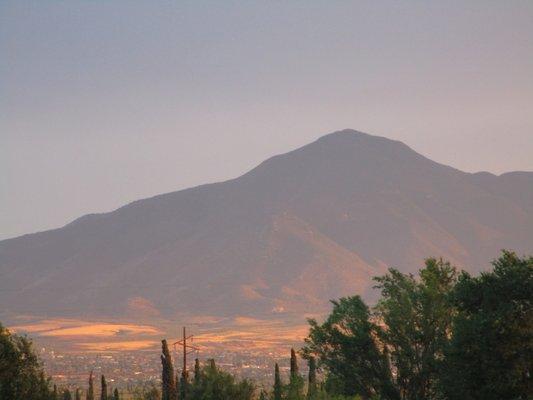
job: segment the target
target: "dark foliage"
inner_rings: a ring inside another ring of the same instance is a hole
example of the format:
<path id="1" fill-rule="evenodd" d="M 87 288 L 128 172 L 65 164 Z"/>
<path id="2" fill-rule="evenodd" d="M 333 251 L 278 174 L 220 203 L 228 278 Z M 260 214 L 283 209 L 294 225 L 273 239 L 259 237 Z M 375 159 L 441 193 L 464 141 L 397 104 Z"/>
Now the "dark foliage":
<path id="1" fill-rule="evenodd" d="M 89 377 L 88 385 L 88 389 L 86 395 L 86 400 L 94 400 L 94 382 L 93 371 L 91 371 Z"/>
<path id="2" fill-rule="evenodd" d="M 210 360 L 206 366 L 202 367 L 198 364 L 198 371 L 191 385 L 190 391 L 187 399 L 194 400 L 249 400 L 253 399 L 255 388 L 253 384 L 248 380 L 236 381 L 232 375 L 219 369 L 215 364 L 214 360 Z"/>
<path id="3" fill-rule="evenodd" d="M 375 310 L 375 318 L 379 323 L 378 336 L 381 347 L 387 350 L 388 356 L 396 373 L 394 383 L 402 398 L 408 400 L 435 399 L 437 395 L 438 364 L 441 359 L 451 331 L 451 325 L 454 312 L 451 306 L 449 296 L 457 280 L 457 271 L 450 264 L 441 260 L 427 259 L 424 268 L 419 271 L 419 279 L 415 279 L 412 275 L 403 274 L 394 269 L 390 269 L 388 274 L 375 278 L 382 296 Z"/>
<path id="4" fill-rule="evenodd" d="M 352 396 L 359 395 L 364 399 L 409 400 L 523 400 L 533 398 L 532 378 L 533 358 L 533 258 L 520 258 L 511 252 L 504 251 L 501 257 L 494 262 L 494 270 L 474 278 L 464 272 L 459 276 L 454 268 L 442 260 L 428 259 L 418 278 L 390 269 L 387 275 L 376 278 L 382 296 L 372 313 L 358 296 L 340 299 L 334 302 L 333 311 L 322 325 L 310 319 L 310 333 L 303 351 L 304 356 L 310 359 L 315 355 L 326 372 L 325 388 L 327 393 Z"/>
<path id="5" fill-rule="evenodd" d="M 178 395 L 177 391 L 175 378 L 173 365 L 171 355 L 169 351 L 167 341 L 162 339 L 162 352 L 161 356 L 162 370 L 162 400 L 177 400 Z"/>
<path id="6" fill-rule="evenodd" d="M 309 356 L 308 364 L 309 368 L 308 377 L 308 381 L 307 398 L 310 400 L 316 399 L 317 395 L 317 389 L 318 389 L 317 385 L 316 362 L 315 357 L 313 356 Z"/>
<path id="7" fill-rule="evenodd" d="M 100 400 L 108 400 L 108 396 L 107 385 L 106 380 L 104 375 L 102 375 L 101 378 L 101 391 Z"/>
<path id="8" fill-rule="evenodd" d="M 274 383 L 273 392 L 273 400 L 280 400 L 282 399 L 283 391 L 283 385 L 281 379 L 278 363 L 275 363 Z"/>
<path id="9" fill-rule="evenodd" d="M 442 370 L 443 379 L 442 388 L 449 400 L 500 400 L 529 399 L 533 398 L 532 374 L 533 370 L 533 258 L 520 258 L 513 253 L 505 251 L 500 258 L 493 263 L 494 270 L 474 278 L 465 273 L 462 274 L 453 294 L 454 304 L 458 312 L 453 324 L 453 334 Z"/>
<path id="10" fill-rule="evenodd" d="M 24 399 L 25 400 L 48 400 L 52 398 L 53 394 L 49 387 L 49 381 L 45 376 L 42 366 L 38 358 L 34 352 L 31 341 L 25 337 L 11 333 L 0 324 L 0 400 Z"/>

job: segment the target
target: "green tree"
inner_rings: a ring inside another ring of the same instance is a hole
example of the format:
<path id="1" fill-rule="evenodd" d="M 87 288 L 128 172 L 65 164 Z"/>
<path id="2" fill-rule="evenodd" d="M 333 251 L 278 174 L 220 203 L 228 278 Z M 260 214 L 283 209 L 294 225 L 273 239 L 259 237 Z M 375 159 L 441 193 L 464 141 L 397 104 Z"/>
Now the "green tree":
<path id="1" fill-rule="evenodd" d="M 189 381 L 189 376 L 188 372 L 186 369 L 182 370 L 181 376 L 179 382 L 179 399 L 184 400 L 189 399 L 191 394 L 191 385 Z M 214 360 L 211 361 L 214 363 Z"/>
<path id="2" fill-rule="evenodd" d="M 179 383 L 179 399 L 181 400 L 185 400 L 189 398 L 190 390 L 188 379 L 188 374 L 187 374 L 182 371 L 182 372 Z"/>
<path id="3" fill-rule="evenodd" d="M 202 395 L 203 387 L 202 380 L 203 382 L 203 374 L 199 359 L 197 357 L 195 360 L 194 373 L 194 377 L 189 389 L 191 397 L 191 399 L 201 399 Z"/>
<path id="4" fill-rule="evenodd" d="M 181 384 L 180 386 L 181 375 L 179 371 L 179 369 L 176 369 L 175 379 L 176 387 L 177 398 L 181 400 L 182 399 L 181 394 Z"/>
<path id="5" fill-rule="evenodd" d="M 291 348 L 290 363 L 290 375 L 291 377 L 295 377 L 298 376 L 299 371 L 296 353 L 294 349 L 295 348 Z"/>
<path id="6" fill-rule="evenodd" d="M 115 388 L 113 392 L 113 400 L 120 400 L 120 397 L 119 392 L 117 388 Z"/>
<path id="7" fill-rule="evenodd" d="M 90 374 L 88 384 L 88 389 L 86 395 L 86 400 L 94 400 L 94 384 L 93 371 L 91 371 Z"/>
<path id="8" fill-rule="evenodd" d="M 198 384 L 200 381 L 201 376 L 201 372 L 200 363 L 198 358 L 195 359 L 194 374 L 194 384 Z"/>
<path id="9" fill-rule="evenodd" d="M 173 365 L 171 355 L 169 351 L 167 342 L 164 338 L 162 341 L 162 352 L 161 356 L 162 370 L 162 400 L 177 400 L 177 393 L 176 384 Z"/>
<path id="10" fill-rule="evenodd" d="M 40 361 L 33 349 L 32 342 L 26 337 L 13 334 L 0 323 L 0 400 L 22 399 L 27 400 L 49 400 L 52 394 L 49 387 L 49 379 L 46 378 Z"/>
<path id="11" fill-rule="evenodd" d="M 437 397 L 438 380 L 438 364 L 442 357 L 451 332 L 453 312 L 450 302 L 450 294 L 457 281 L 457 271 L 447 262 L 430 258 L 425 261 L 425 268 L 419 271 L 419 281 L 412 275 L 404 274 L 394 269 L 389 269 L 389 273 L 375 279 L 381 292 L 381 297 L 375 310 L 375 316 L 385 327 L 378 330 L 380 340 L 389 352 L 390 359 L 396 372 L 396 385 L 403 398 L 407 400 L 433 399 Z"/>
<path id="12" fill-rule="evenodd" d="M 305 358 L 317 357 L 320 363 L 327 370 L 326 389 L 333 394 L 349 396 L 361 395 L 365 399 L 369 399 L 373 396 L 378 395 L 387 400 L 395 400 L 400 398 L 398 391 L 394 388 L 388 357 L 376 341 L 378 334 L 378 326 L 371 322 L 369 309 L 358 295 L 333 301 L 333 311 L 320 326 L 315 319 L 310 319 L 310 332 L 302 352 Z"/>
<path id="13" fill-rule="evenodd" d="M 273 390 L 273 400 L 282 400 L 283 390 L 283 386 L 280 375 L 279 367 L 278 363 L 275 363 L 274 385 Z"/>
<path id="14" fill-rule="evenodd" d="M 309 356 L 308 363 L 309 370 L 308 375 L 308 386 L 307 397 L 309 400 L 313 400 L 316 399 L 317 395 L 317 384 L 316 365 L 316 361 L 314 356 Z"/>
<path id="15" fill-rule="evenodd" d="M 494 271 L 482 273 L 479 277 L 472 277 L 466 273 L 462 274 L 453 293 L 453 300 L 458 312 L 453 322 L 453 335 L 447 351 L 442 371 L 443 379 L 442 387 L 449 400 L 496 400 L 533 399 L 533 257 L 518 257 L 514 252 L 504 251 L 499 259 L 493 261 Z"/>
<path id="16" fill-rule="evenodd" d="M 81 391 L 78 387 L 75 392 L 75 400 L 81 400 Z"/>
<path id="17" fill-rule="evenodd" d="M 299 375 L 299 371 L 296 353 L 291 347 L 290 370 L 289 383 L 287 389 L 287 400 L 298 400 L 303 399 L 303 390 L 304 382 L 303 378 Z"/>
<path id="18" fill-rule="evenodd" d="M 100 400 L 108 400 L 107 385 L 106 380 L 104 375 L 101 375 L 101 389 Z"/>
<path id="19" fill-rule="evenodd" d="M 207 366 L 201 368 L 198 374 L 198 379 L 193 379 L 192 388 L 190 392 L 190 398 L 193 400 L 224 400 L 228 399 L 241 400 L 252 400 L 255 389 L 254 385 L 247 380 L 240 381 L 236 381 L 232 375 L 219 369 L 215 364 L 214 360 L 210 360 Z"/>
<path id="20" fill-rule="evenodd" d="M 132 390 L 132 394 L 133 400 L 161 400 L 160 393 L 157 387 L 153 382 L 148 382 L 141 385 L 137 386 Z"/>

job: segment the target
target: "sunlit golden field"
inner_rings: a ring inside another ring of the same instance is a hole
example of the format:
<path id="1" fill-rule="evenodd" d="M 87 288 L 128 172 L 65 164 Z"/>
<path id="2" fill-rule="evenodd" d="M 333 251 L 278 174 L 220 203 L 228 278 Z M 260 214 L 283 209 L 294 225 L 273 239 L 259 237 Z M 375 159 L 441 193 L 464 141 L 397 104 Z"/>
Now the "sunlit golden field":
<path id="1" fill-rule="evenodd" d="M 34 338 L 36 344 L 70 352 L 104 352 L 158 350 L 161 338 L 166 338 L 172 343 L 178 340 L 181 333 L 181 324 L 174 325 L 167 321 L 157 321 L 152 324 L 137 324 L 130 322 L 121 322 L 69 319 L 43 319 L 12 325 L 10 329 L 19 333 L 25 333 Z M 188 332 L 194 335 L 193 344 L 203 351 L 214 351 L 223 349 L 227 351 L 259 351 L 269 353 L 285 352 L 291 345 L 302 342 L 307 333 L 307 325 L 302 321 L 298 323 L 289 323 L 285 320 L 265 320 L 241 316 L 232 318 L 218 318 L 207 316 L 199 316 L 181 323 L 187 323 Z"/>

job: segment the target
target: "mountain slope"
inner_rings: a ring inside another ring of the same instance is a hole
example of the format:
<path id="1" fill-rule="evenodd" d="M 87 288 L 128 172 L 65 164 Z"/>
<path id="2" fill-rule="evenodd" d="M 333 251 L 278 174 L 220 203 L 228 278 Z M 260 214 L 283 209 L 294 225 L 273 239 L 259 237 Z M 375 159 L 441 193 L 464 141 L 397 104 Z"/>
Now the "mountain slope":
<path id="1" fill-rule="evenodd" d="M 402 143 L 349 130 L 324 136 L 315 142 L 289 153 L 273 157 L 241 177 L 225 182 L 201 186 L 134 202 L 111 213 L 85 216 L 60 229 L 25 236 L 0 242 L 0 300 L 4 312 L 67 316 L 80 314 L 113 316 L 139 312 L 139 302 L 153 313 L 174 317 L 187 312 L 199 315 L 269 315 L 280 313 L 324 311 L 328 299 L 354 293 L 370 296 L 371 277 L 392 266 L 411 272 L 417 270 L 426 256 L 441 256 L 468 270 L 475 271 L 485 267 L 501 248 L 511 248 L 521 252 L 533 251 L 533 172 L 522 172 L 495 176 L 487 173 L 469 174 L 434 162 L 416 153 Z"/>

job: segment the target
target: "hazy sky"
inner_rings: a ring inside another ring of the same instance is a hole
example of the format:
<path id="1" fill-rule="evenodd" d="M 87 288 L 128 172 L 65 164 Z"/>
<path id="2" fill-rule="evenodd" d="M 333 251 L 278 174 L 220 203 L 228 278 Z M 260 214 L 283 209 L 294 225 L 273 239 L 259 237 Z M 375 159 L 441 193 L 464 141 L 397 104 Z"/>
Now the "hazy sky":
<path id="1" fill-rule="evenodd" d="M 0 239 L 60 226 L 85 213 L 108 211 L 139 198 L 239 175 L 269 156 L 296 148 L 326 133 L 348 127 L 404 141 L 414 149 L 435 160 L 468 171 L 487 170 L 496 173 L 512 170 L 533 170 L 533 1 L 260 1 L 188 1 L 1 1 L 0 6 Z"/>

